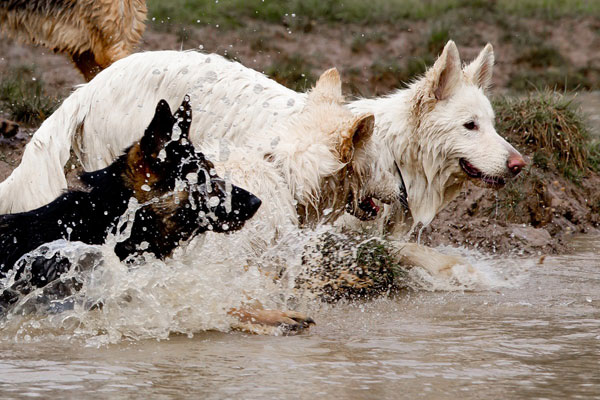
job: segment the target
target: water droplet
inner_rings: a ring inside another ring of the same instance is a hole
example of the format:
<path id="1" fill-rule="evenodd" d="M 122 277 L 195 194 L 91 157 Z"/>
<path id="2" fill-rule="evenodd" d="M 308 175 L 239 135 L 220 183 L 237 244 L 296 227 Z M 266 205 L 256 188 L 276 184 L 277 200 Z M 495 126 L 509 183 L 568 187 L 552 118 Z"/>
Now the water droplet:
<path id="1" fill-rule="evenodd" d="M 227 230 L 229 229 L 229 225 L 225 223 L 223 224 L 222 225 L 222 229 L 226 231 Z"/>
<path id="2" fill-rule="evenodd" d="M 291 107 L 295 104 L 295 100 L 293 99 L 289 99 L 287 102 L 287 106 L 290 107 Z"/>
<path id="3" fill-rule="evenodd" d="M 177 141 L 180 139 L 181 135 L 181 130 L 179 126 L 180 125 L 175 124 L 173 127 L 171 138 L 173 141 Z"/>
<path id="4" fill-rule="evenodd" d="M 198 180 L 198 174 L 196 173 L 188 173 L 186 176 L 186 180 L 191 184 L 197 184 Z"/>
<path id="5" fill-rule="evenodd" d="M 270 106 L 268 102 L 264 102 L 262 106 L 264 107 L 262 108 L 268 108 Z"/>
<path id="6" fill-rule="evenodd" d="M 145 184 L 141 186 L 141 188 L 142 190 L 147 192 L 151 191 L 151 187 L 149 185 Z"/>
<path id="7" fill-rule="evenodd" d="M 219 205 L 220 201 L 219 197 L 215 196 L 211 196 L 213 197 L 210 197 L 208 203 L 210 207 L 215 207 Z"/>
<path id="8" fill-rule="evenodd" d="M 158 69 L 154 69 L 152 73 L 155 75 L 158 75 L 162 72 Z"/>
<path id="9" fill-rule="evenodd" d="M 217 79 L 217 73 L 214 71 L 208 71 L 206 74 L 206 81 L 209 81 L 207 82 L 212 83 L 216 81 Z"/>
<path id="10" fill-rule="evenodd" d="M 165 149 L 161 149 L 159 153 L 158 154 L 157 158 L 162 162 L 164 162 L 167 156 Z M 148 175 L 149 177 L 149 174 Z"/>
<path id="11" fill-rule="evenodd" d="M 332 213 L 333 209 L 332 208 L 328 208 L 323 210 L 323 215 L 326 216 Z"/>
<path id="12" fill-rule="evenodd" d="M 264 88 L 260 84 L 256 84 L 253 89 L 254 93 L 257 94 L 261 93 L 262 92 Z"/>

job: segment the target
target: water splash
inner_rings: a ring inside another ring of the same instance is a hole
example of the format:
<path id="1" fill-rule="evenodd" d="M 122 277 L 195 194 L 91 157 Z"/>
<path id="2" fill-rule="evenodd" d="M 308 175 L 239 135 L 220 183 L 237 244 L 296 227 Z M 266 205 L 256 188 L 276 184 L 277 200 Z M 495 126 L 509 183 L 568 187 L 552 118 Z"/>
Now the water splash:
<path id="1" fill-rule="evenodd" d="M 302 273 L 304 266 L 302 258 L 306 245 L 333 228 L 322 225 L 315 230 L 281 227 L 275 242 L 257 234 L 265 222 L 257 220 L 239 232 L 229 235 L 207 233 L 178 248 L 171 257 L 164 261 L 147 254 L 128 263 L 121 262 L 113 251 L 115 245 L 129 237 L 136 212 L 142 205 L 131 199 L 127 211 L 120 219 L 116 230 L 101 247 L 61 240 L 46 245 L 45 257 L 59 255 L 68 259 L 73 266 L 60 279 L 44 288 L 35 290 L 19 299 L 17 304 L 0 322 L 0 339 L 22 342 L 56 339 L 82 342 L 93 347 L 128 340 L 165 339 L 174 334 L 192 335 L 207 330 L 230 331 L 233 321 L 227 311 L 251 302 L 260 302 L 265 308 L 298 310 L 310 313 L 323 307 L 314 293 L 298 290 L 295 279 Z M 450 276 L 434 276 L 419 268 L 407 269 L 405 285 L 420 290 L 480 290 L 516 284 L 516 280 L 497 273 L 501 262 L 464 249 L 440 248 L 445 253 L 457 252 L 476 268 L 476 274 L 464 267 L 457 267 Z M 73 283 L 76 289 L 61 298 L 51 296 L 54 289 Z M 9 287 L 15 283 L 14 274 L 0 280 L 0 287 Z M 38 248 L 32 255 L 42 254 Z"/>

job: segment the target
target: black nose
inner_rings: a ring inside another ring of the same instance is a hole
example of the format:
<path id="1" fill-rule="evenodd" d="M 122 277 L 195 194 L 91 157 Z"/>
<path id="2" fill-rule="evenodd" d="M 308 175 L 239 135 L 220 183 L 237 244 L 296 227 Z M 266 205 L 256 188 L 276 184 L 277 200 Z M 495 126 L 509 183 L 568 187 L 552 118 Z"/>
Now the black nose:
<path id="1" fill-rule="evenodd" d="M 263 202 L 257 197 L 251 193 L 239 187 L 233 185 L 232 192 L 232 209 L 238 211 L 239 218 L 243 221 L 250 219 L 257 211 Z"/>

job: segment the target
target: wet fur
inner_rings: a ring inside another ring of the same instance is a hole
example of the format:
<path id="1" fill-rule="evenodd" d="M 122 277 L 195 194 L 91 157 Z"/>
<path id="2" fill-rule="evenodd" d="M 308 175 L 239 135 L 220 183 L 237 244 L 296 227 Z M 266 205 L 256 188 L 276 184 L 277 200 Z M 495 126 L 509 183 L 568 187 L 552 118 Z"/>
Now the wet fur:
<path id="1" fill-rule="evenodd" d="M 60 239 L 95 245 L 102 245 L 109 234 L 117 234 L 120 219 L 125 215 L 133 199 L 140 205 L 136 208 L 130 236 L 115 246 L 115 252 L 121 260 L 142 252 L 152 253 L 158 258 L 166 258 L 180 244 L 207 230 L 222 232 L 239 229 L 258 209 L 260 202 L 256 197 L 234 185 L 229 193 L 224 191 L 224 182 L 215 174 L 213 165 L 189 143 L 188 134 L 192 110 L 187 99 L 173 116 L 166 102 L 161 101 L 157 107 L 155 116 L 141 140 L 131 146 L 107 168 L 81 175 L 86 189 L 68 191 L 49 204 L 32 211 L 0 216 L 0 265 L 2 274 L 7 275 L 16 264 L 18 269 L 15 279 L 19 279 L 23 266 L 16 263 L 22 256 L 44 244 Z M 32 281 L 48 283 L 55 274 L 54 270 L 65 271 L 65 266 L 42 262 L 33 272 Z M 179 128 L 180 138 L 173 138 L 174 126 Z M 219 198 L 219 205 L 209 204 L 209 198 Z M 190 182 L 189 174 L 197 174 L 197 182 Z M 188 185 L 181 185 L 182 180 L 188 180 Z M 229 200 L 229 209 L 224 205 Z"/>
<path id="2" fill-rule="evenodd" d="M 144 22 L 148 11 L 144 0 L 7 0 L 0 3 L 0 26 L 3 33 L 22 42 L 42 45 L 55 51 L 68 54 L 88 82 L 101 70 L 131 53 L 140 40 L 145 28 Z"/>
<path id="3" fill-rule="evenodd" d="M 276 131 L 291 117 L 301 112 L 308 99 L 307 95 L 289 90 L 257 72 L 217 56 L 191 52 L 151 52 L 133 55 L 117 63 L 98 79 L 75 92 L 46 122 L 34 136 L 24 155 L 22 163 L 0 187 L 0 207 L 24 207 L 30 199 L 23 200 L 23 192 L 37 191 L 30 198 L 38 200 L 66 185 L 62 168 L 68 158 L 71 145 L 87 170 L 110 162 L 114 156 L 114 150 L 131 138 L 106 133 L 116 131 L 116 124 L 137 126 L 144 115 L 143 109 L 134 110 L 126 116 L 112 120 L 108 116 L 116 103 L 153 101 L 157 96 L 174 97 L 188 90 L 195 96 L 204 96 L 202 115 L 192 129 L 193 140 L 199 141 L 206 136 L 214 140 L 224 139 L 240 147 L 249 146 L 256 139 L 248 132 L 263 132 L 265 142 L 277 136 Z M 426 73 L 407 88 L 383 97 L 357 100 L 347 104 L 356 114 L 371 113 L 375 114 L 374 151 L 370 156 L 356 155 L 355 165 L 370 168 L 370 177 L 363 182 L 363 190 L 370 195 L 380 190 L 389 191 L 399 186 L 401 172 L 408 195 L 409 213 L 397 201 L 371 227 L 378 234 L 388 232 L 400 238 L 419 224 L 428 225 L 439 211 L 457 196 L 468 177 L 459 164 L 459 160 L 466 157 L 486 175 L 508 177 L 507 157 L 519 154 L 493 128 L 494 114 L 486 94 L 491 81 L 494 59 L 492 45 L 487 45 L 473 62 L 463 67 L 455 44 L 450 41 L 436 62 Z M 466 131 L 463 124 L 475 116 L 483 128 L 476 133 Z M 345 218 L 344 224 L 352 229 L 363 230 L 354 218 Z M 114 94 L 119 88 L 116 82 L 127 82 L 128 93 Z M 208 133 L 204 133 L 203 126 L 214 128 Z M 40 171 L 39 162 L 48 167 Z M 25 181 L 35 183 L 24 188 Z M 37 190 L 49 184 L 48 190 Z"/>

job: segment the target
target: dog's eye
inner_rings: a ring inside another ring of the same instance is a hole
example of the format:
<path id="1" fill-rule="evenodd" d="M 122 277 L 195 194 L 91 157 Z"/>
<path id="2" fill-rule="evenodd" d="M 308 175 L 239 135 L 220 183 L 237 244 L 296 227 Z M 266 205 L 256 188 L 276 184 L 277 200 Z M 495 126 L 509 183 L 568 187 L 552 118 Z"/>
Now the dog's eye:
<path id="1" fill-rule="evenodd" d="M 476 130 L 477 128 L 477 126 L 475 122 L 474 121 L 470 121 L 462 125 L 468 130 Z"/>

